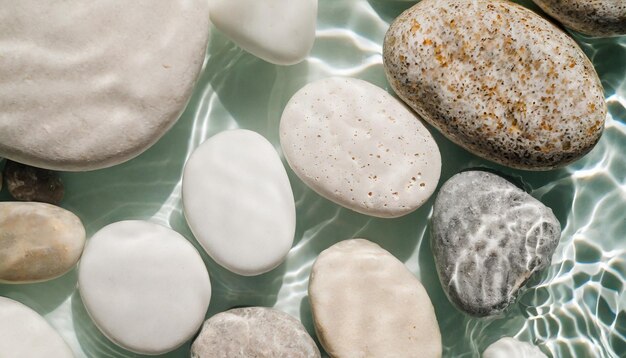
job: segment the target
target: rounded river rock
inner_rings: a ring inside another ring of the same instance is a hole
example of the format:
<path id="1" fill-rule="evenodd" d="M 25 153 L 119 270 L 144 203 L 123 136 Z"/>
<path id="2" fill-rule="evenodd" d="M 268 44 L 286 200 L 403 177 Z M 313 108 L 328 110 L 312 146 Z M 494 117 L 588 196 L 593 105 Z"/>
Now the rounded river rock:
<path id="1" fill-rule="evenodd" d="M 417 209 L 432 195 L 438 183 L 441 169 L 441 156 L 437 145 L 427 128 L 406 106 L 382 89 L 363 80 L 333 77 L 320 80 L 307 85 L 301 89 L 291 98 L 282 115 L 280 126 L 280 142 L 287 161 L 299 178 L 320 195 L 338 204 L 363 214 L 386 218 L 403 216 Z"/>
<path id="2" fill-rule="evenodd" d="M 91 237 L 80 262 L 78 282 L 81 297 L 89 315 L 102 333 L 119 346 L 136 353 L 151 355 L 162 354 L 173 350 L 182 345 L 196 333 L 202 324 L 210 302 L 211 290 L 209 275 L 202 259 L 195 247 L 181 235 L 170 229 L 147 221 L 124 221 L 111 224 L 101 229 Z"/>
<path id="3" fill-rule="evenodd" d="M 497 175 L 481 171 L 467 171 L 454 176 L 443 185 L 436 199 L 433 210 L 431 244 L 441 284 L 449 299 L 461 310 L 473 316 L 485 316 L 498 314 L 506 309 L 516 298 L 519 291 L 533 274 L 549 266 L 560 237 L 560 224 L 550 209 L 524 191 Z"/>
<path id="4" fill-rule="evenodd" d="M 8 191 L 14 199 L 22 201 L 30 201 L 43 202 L 56 205 L 60 203 L 64 195 L 64 187 L 58 173 L 45 169 L 38 168 L 11 161 L 7 161 L 4 169 L 7 186 Z"/>
<path id="5" fill-rule="evenodd" d="M 83 1 L 79 0 L 50 1 L 21 0 L 17 1 L 2 1 L 0 7 L 0 131 L 0 156 L 41 168 L 76 171 L 97 169 L 118 164 L 139 155 L 158 140 L 177 120 L 187 104 L 203 64 L 209 35 L 208 0 L 133 1 L 117 0 Z"/>
<path id="6" fill-rule="evenodd" d="M 0 297 L 0 356 L 8 358 L 70 358 L 74 357 L 73 353 L 63 339 L 43 317 L 33 310 L 19 302 L 4 297 Z"/>
<path id="7" fill-rule="evenodd" d="M 294 199 L 288 176 L 281 160 L 273 145 L 262 136 L 249 130 L 235 129 L 219 133 L 208 139 L 193 152 L 185 166 L 182 183 L 182 192 L 185 217 L 194 235 L 205 250 L 217 263 L 237 274 L 249 276 L 258 275 L 274 269 L 284 261 L 293 243 L 296 223 L 296 215 Z"/>
<path id="8" fill-rule="evenodd" d="M 622 0 L 532 0 L 547 13 L 566 26 L 582 33 L 589 35 L 601 37 L 626 35 L 626 1 Z"/>
<path id="9" fill-rule="evenodd" d="M 194 342 L 191 349 L 191 358 L 219 358 L 242 357 L 273 358 L 320 358 L 320 353 L 315 343 L 298 320 L 287 314 L 273 309 L 261 307 L 250 307 L 233 309 L 215 315 L 205 322 L 199 335 Z"/>
<path id="10" fill-rule="evenodd" d="M 529 170 L 546 170 L 564 166 L 580 158 L 594 147 L 602 134 L 607 110 L 602 86 L 593 65 L 575 42 L 569 36 L 535 13 L 512 2 L 500 0 L 424 0 L 407 10 L 394 21 L 387 33 L 384 43 L 384 63 L 387 77 L 395 92 L 421 116 L 452 141 L 479 156 L 510 167 Z"/>
<path id="11" fill-rule="evenodd" d="M 85 229 L 79 218 L 71 212 L 52 205 L 41 203 L 0 202 L 0 283 L 22 283 L 46 281 L 63 275 L 75 266 L 81 255 L 85 244 Z"/>
<path id="12" fill-rule="evenodd" d="M 504 337 L 493 343 L 482 353 L 482 358 L 546 358 L 548 357 L 535 346 L 527 342 L 523 342 L 513 338 L 508 337 Z"/>
<path id="13" fill-rule="evenodd" d="M 323 251 L 314 262 L 309 282 L 309 296 L 316 332 L 321 343 L 330 356 L 336 358 L 371 357 L 419 358 L 442 357 L 441 337 L 435 312 L 429 297 L 421 283 L 398 259 L 376 244 L 362 239 L 354 239 L 340 242 Z"/>

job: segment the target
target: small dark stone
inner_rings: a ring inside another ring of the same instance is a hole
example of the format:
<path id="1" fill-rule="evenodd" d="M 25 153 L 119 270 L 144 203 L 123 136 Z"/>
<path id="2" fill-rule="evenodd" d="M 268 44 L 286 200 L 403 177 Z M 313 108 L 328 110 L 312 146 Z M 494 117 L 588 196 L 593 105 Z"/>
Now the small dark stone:
<path id="1" fill-rule="evenodd" d="M 34 167 L 11 161 L 7 161 L 4 170 L 7 188 L 12 197 L 20 201 L 30 201 L 41 202 L 58 205 L 64 197 L 64 187 L 57 173 L 49 170 Z"/>
<path id="2" fill-rule="evenodd" d="M 435 202 L 432 223 L 431 245 L 441 284 L 451 302 L 464 312 L 476 316 L 486 316 L 498 314 L 514 302 L 520 290 L 533 274 L 549 266 L 560 237 L 560 224 L 550 209 L 534 198 L 508 181 L 496 175 L 481 171 L 469 171 L 455 175 L 443 185 Z"/>

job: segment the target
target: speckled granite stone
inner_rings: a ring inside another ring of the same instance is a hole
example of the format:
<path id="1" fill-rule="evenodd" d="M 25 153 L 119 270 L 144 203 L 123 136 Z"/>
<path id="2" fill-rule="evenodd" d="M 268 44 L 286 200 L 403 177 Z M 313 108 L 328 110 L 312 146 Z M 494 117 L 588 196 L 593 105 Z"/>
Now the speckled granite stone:
<path id="1" fill-rule="evenodd" d="M 622 0 L 532 0 L 547 13 L 566 26 L 577 31 L 588 35 L 602 37 L 609 36 L 626 35 L 626 1 Z"/>
<path id="2" fill-rule="evenodd" d="M 7 183 L 7 188 L 12 197 L 20 201 L 30 201 L 43 202 L 56 205 L 60 203 L 64 195 L 64 187 L 58 173 L 46 169 L 42 169 L 11 161 L 7 161 L 4 171 Z"/>
<path id="3" fill-rule="evenodd" d="M 471 315 L 480 316 L 494 315 L 504 311 L 515 299 L 519 291 L 533 274 L 549 266 L 560 237 L 560 224 L 550 209 L 528 194 L 497 175 L 479 171 L 469 171 L 455 175 L 443 185 L 435 202 L 431 226 L 431 244 L 441 284 L 449 299 L 460 309 Z"/>
<path id="4" fill-rule="evenodd" d="M 407 358 L 441 358 L 442 354 L 441 336 L 433 305 L 423 285 L 405 265 L 390 253 L 378 245 L 365 239 L 352 239 L 342 241 L 323 251 L 316 260 L 312 268 L 309 283 L 309 298 L 317 336 L 331 358 L 376 358 L 380 357 Z"/>
<path id="5" fill-rule="evenodd" d="M 388 80 L 398 95 L 426 120 L 450 139 L 475 154 L 510 167 L 531 170 L 546 170 L 563 166 L 579 158 L 592 149 L 601 136 L 607 111 L 602 86 L 590 61 L 571 38 L 537 14 L 516 4 L 500 0 L 424 0 L 400 15 L 388 30 L 384 44 L 384 62 Z"/>
<path id="6" fill-rule="evenodd" d="M 482 358 L 546 358 L 548 357 L 535 346 L 527 342 L 523 342 L 513 338 L 508 337 L 504 337 L 490 345 L 482 354 Z"/>
<path id="7" fill-rule="evenodd" d="M 191 358 L 230 358 L 234 357 L 277 358 L 320 358 L 320 353 L 315 343 L 298 320 L 287 314 L 273 309 L 261 307 L 247 307 L 234 309 L 217 314 L 205 322 L 199 335 L 194 342 L 191 349 Z"/>

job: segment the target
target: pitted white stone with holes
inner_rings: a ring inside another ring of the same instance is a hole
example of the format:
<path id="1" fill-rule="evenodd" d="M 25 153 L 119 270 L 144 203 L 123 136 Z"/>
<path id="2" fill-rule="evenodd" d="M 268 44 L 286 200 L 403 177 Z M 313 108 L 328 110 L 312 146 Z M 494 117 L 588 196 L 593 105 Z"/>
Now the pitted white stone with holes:
<path id="1" fill-rule="evenodd" d="M 210 0 L 210 18 L 214 25 L 243 49 L 262 59 L 275 64 L 284 65 L 290 65 L 300 62 L 306 58 L 314 44 L 316 27 L 318 0 L 309 0 Z"/>
<path id="2" fill-rule="evenodd" d="M 400 102 L 378 87 L 358 79 L 333 77 L 317 81 L 302 88 L 289 101 L 283 113 L 280 125 L 280 141 L 285 156 L 294 172 L 312 189 L 329 200 L 360 213 L 380 217 L 399 217 L 414 211 L 432 195 L 438 183 L 441 169 L 441 159 L 438 147 L 430 133 L 418 118 Z"/>
<path id="3" fill-rule="evenodd" d="M 190 97 L 204 60 L 209 29 L 208 0 L 133 1 L 119 0 L 79 1 L 0 0 L 0 127 L 0 156 L 38 167 L 63 170 L 90 170 L 114 165 L 137 156 L 157 141 L 177 120 Z"/>
<path id="4" fill-rule="evenodd" d="M 196 238 L 211 257 L 219 264 L 235 273 L 248 276 L 261 274 L 271 270 L 283 262 L 293 243 L 295 231 L 295 203 L 288 177 L 281 160 L 273 146 L 262 136 L 252 131 L 239 129 L 222 132 L 210 138 L 194 151 L 185 166 L 182 188 L 185 217 Z"/>
<path id="5" fill-rule="evenodd" d="M 97 327 L 112 341 L 124 348 L 137 353 L 154 355 L 168 352 L 180 346 L 194 335 L 201 326 L 208 308 L 211 295 L 211 287 L 208 272 L 200 255 L 191 243 L 171 229 L 145 221 L 122 221 L 104 227 L 89 240 L 79 267 L 79 290 L 86 308 Z"/>
<path id="6" fill-rule="evenodd" d="M 47 358 L 51 357 L 60 358 L 73 358 L 73 353 L 58 333 L 49 325 L 45 319 L 32 309 L 16 301 L 4 297 L 0 297 L 0 356 L 10 358 L 16 357 L 33 358 Z"/>
<path id="7" fill-rule="evenodd" d="M 313 265 L 309 282 L 309 297 L 316 331 L 322 345 L 331 357 L 340 358 L 365 357 L 416 357 L 431 358 L 441 357 L 442 352 L 441 337 L 435 312 L 428 294 L 418 279 L 398 259 L 376 244 L 361 238 L 339 242 L 321 253 Z"/>
<path id="8" fill-rule="evenodd" d="M 482 358 L 547 358 L 547 356 L 536 347 L 526 342 L 522 342 L 510 337 L 505 337 L 490 345 L 482 354 Z"/>

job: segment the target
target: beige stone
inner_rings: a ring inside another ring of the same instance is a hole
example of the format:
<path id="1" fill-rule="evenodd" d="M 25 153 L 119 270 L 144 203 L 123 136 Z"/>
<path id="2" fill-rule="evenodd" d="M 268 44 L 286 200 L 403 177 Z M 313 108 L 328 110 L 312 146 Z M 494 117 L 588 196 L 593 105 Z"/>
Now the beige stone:
<path id="1" fill-rule="evenodd" d="M 0 282 L 7 283 L 22 283 L 46 281 L 63 275 L 75 266 L 81 255 L 85 242 L 85 230 L 79 218 L 71 212 L 49 204 L 39 203 L 4 202 L 0 204 Z"/>
<path id="2" fill-rule="evenodd" d="M 433 306 L 425 289 L 413 274 L 396 258 L 376 244 L 362 239 L 355 239 L 341 242 L 322 252 L 313 266 L 309 284 L 309 295 L 316 331 L 321 343 L 331 357 L 339 358 L 392 357 L 396 358 L 433 357 L 442 357 L 441 337 Z"/>

